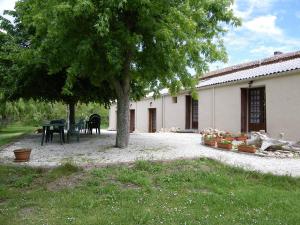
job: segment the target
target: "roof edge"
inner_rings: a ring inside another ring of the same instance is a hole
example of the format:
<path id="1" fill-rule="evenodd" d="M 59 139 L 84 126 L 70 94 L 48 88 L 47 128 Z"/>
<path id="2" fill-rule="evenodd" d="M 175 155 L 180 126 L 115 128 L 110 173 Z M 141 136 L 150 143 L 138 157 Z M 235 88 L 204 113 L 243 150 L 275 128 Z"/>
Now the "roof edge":
<path id="1" fill-rule="evenodd" d="M 206 76 L 201 77 L 200 80 L 208 79 L 211 78 L 221 76 L 240 71 L 255 68 L 264 65 L 272 64 L 284 61 L 287 61 L 295 58 L 299 58 L 300 56 L 300 51 L 295 51 L 297 52 L 293 52 L 276 55 L 261 60 L 257 60 L 245 63 L 239 64 L 210 72 L 207 73 Z"/>

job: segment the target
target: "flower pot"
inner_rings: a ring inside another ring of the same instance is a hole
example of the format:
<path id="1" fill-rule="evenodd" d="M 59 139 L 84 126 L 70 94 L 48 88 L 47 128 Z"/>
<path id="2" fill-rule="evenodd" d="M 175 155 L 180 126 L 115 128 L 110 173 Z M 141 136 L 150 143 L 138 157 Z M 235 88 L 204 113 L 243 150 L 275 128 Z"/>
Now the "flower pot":
<path id="1" fill-rule="evenodd" d="M 217 142 L 217 147 L 220 148 L 228 150 L 231 150 L 232 148 L 232 144 L 225 143 Z"/>
<path id="2" fill-rule="evenodd" d="M 242 152 L 255 153 L 256 151 L 256 147 L 249 145 L 239 145 L 238 147 L 238 151 Z"/>
<path id="3" fill-rule="evenodd" d="M 204 144 L 208 146 L 215 147 L 216 143 L 216 140 L 214 139 L 212 140 L 204 140 Z"/>
<path id="4" fill-rule="evenodd" d="M 237 141 L 241 141 L 245 142 L 247 140 L 247 136 L 238 136 L 240 137 L 236 137 L 235 140 Z"/>
<path id="5" fill-rule="evenodd" d="M 235 139 L 233 137 L 227 136 L 229 137 L 225 137 L 225 140 L 229 141 L 233 141 Z"/>
<path id="6" fill-rule="evenodd" d="M 15 162 L 24 162 L 29 161 L 31 152 L 31 149 L 27 149 L 23 148 L 25 149 L 20 149 L 14 150 L 15 158 Z"/>

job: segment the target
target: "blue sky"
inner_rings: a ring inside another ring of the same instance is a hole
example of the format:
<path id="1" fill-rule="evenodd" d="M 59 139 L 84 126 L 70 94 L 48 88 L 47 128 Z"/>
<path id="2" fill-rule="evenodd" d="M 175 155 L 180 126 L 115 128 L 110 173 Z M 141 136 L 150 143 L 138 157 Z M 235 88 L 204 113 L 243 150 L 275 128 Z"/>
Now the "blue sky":
<path id="1" fill-rule="evenodd" d="M 212 70 L 224 67 L 267 57 L 272 56 L 274 51 L 290 52 L 300 50 L 300 0 L 236 0 L 233 8 L 237 16 L 241 17 L 243 22 L 241 27 L 229 30 L 229 31 L 224 37 L 224 41 L 228 54 L 228 60 L 227 64 L 219 63 L 210 66 Z M 15 0 L 0 0 L 0 14 L 2 14 L 4 9 L 13 9 Z"/>
<path id="2" fill-rule="evenodd" d="M 268 57 L 273 55 L 274 51 L 290 52 L 300 50 L 300 0 L 236 0 L 233 8 L 236 15 L 242 18 L 242 26 L 238 28 L 232 29 L 224 36 L 224 41 L 228 54 L 228 63 L 226 64 L 219 63 L 211 67 L 214 69 L 258 59 Z"/>

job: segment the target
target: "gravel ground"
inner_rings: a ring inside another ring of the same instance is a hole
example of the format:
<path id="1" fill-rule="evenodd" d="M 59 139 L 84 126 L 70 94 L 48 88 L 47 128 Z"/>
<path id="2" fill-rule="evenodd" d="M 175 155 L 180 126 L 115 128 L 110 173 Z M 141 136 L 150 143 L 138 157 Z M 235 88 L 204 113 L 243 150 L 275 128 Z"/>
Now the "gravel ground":
<path id="1" fill-rule="evenodd" d="M 48 143 L 43 146 L 40 145 L 41 134 L 30 135 L 8 146 L 0 151 L 0 163 L 12 163 L 14 158 L 13 150 L 19 148 L 32 148 L 31 158 L 29 162 L 18 164 L 33 166 L 50 167 L 59 165 L 67 162 L 71 162 L 87 168 L 111 164 L 124 163 L 130 163 L 139 160 L 176 160 L 174 159 L 205 157 L 217 160 L 226 164 L 244 168 L 248 170 L 252 170 L 280 175 L 300 176 L 300 159 L 285 159 L 261 157 L 255 155 L 224 151 L 210 148 L 200 144 L 201 138 L 199 134 L 176 133 L 137 133 L 131 134 L 129 147 L 125 149 L 119 149 L 113 147 L 115 140 L 115 132 L 102 130 L 101 135 L 81 135 L 80 143 L 77 143 L 75 139 L 69 144 L 60 145 L 56 135 L 52 143 Z"/>

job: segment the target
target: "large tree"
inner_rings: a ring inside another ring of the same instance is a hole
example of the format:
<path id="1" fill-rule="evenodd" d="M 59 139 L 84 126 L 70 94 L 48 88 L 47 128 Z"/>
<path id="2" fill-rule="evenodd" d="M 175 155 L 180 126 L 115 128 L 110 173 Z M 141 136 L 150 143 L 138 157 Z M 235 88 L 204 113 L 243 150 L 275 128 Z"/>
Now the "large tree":
<path id="1" fill-rule="evenodd" d="M 233 0 L 47 0 L 24 0 L 16 3 L 16 9 L 24 25 L 31 31 L 30 42 L 44 59 L 49 67 L 50 73 L 57 73 L 63 69 L 67 70 L 66 89 L 71 89 L 77 77 L 87 77 L 96 85 L 106 80 L 117 99 L 117 131 L 116 146 L 121 147 L 127 147 L 129 137 L 129 101 L 131 97 L 141 93 L 146 89 L 156 92 L 163 87 L 168 87 L 171 93 L 175 93 L 185 88 L 193 91 L 200 75 L 207 71 L 209 63 L 219 60 L 226 60 L 226 55 L 222 40 L 222 36 L 226 31 L 225 27 L 238 25 L 239 21 L 233 14 L 232 8 Z M 196 71 L 195 77 L 189 72 L 191 67 Z"/>
<path id="2" fill-rule="evenodd" d="M 69 120 L 70 124 L 75 124 L 75 104 L 79 101 L 85 103 L 92 102 L 98 102 L 108 107 L 113 98 L 111 91 L 107 87 L 107 81 L 103 81 L 100 86 L 93 86 L 88 78 L 76 78 L 71 88 L 65 94 L 64 89 L 67 77 L 67 70 L 63 69 L 54 74 L 49 75 L 49 67 L 45 61 L 39 54 L 35 54 L 37 49 L 34 49 L 29 38 L 31 31 L 23 26 L 18 14 L 14 11 L 5 11 L 4 14 L 8 14 L 14 18 L 13 22 L 0 16 L 0 36 L 0 101 L 4 107 L 3 101 L 14 101 L 21 98 L 27 100 L 29 99 L 51 101 L 62 101 L 69 105 Z"/>

